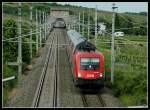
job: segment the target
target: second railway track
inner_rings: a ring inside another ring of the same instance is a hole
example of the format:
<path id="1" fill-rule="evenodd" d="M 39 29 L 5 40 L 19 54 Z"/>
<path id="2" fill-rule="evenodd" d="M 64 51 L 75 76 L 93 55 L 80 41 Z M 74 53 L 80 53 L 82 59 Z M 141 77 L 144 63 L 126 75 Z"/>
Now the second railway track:
<path id="1" fill-rule="evenodd" d="M 59 68 L 58 64 L 59 66 L 58 61 L 58 45 L 56 45 L 55 48 L 55 58 L 54 69 L 54 73 L 53 71 L 54 75 L 54 84 L 53 97 L 53 107 L 57 107 L 57 99 L 58 93 L 57 95 L 58 92 L 57 87 L 58 89 L 57 85 L 58 87 L 58 66 Z M 58 36 L 57 34 L 56 40 L 56 44 L 58 44 Z"/>
<path id="2" fill-rule="evenodd" d="M 57 99 L 56 101 L 57 97 L 57 71 L 56 66 L 57 68 L 57 62 L 55 61 L 58 61 L 57 58 L 58 55 L 55 54 L 58 54 L 56 50 L 57 50 L 57 48 L 55 44 L 57 44 L 57 35 L 55 31 L 51 33 L 50 37 L 47 42 L 51 43 L 51 45 L 46 45 L 48 49 L 48 53 L 45 61 L 44 67 L 42 71 L 41 76 L 39 80 L 39 82 L 34 98 L 32 105 L 32 107 L 53 107 L 57 106 Z M 51 98 L 52 96 L 54 98 Z M 52 86 L 51 84 L 52 82 Z M 51 97 L 49 97 L 50 95 Z"/>

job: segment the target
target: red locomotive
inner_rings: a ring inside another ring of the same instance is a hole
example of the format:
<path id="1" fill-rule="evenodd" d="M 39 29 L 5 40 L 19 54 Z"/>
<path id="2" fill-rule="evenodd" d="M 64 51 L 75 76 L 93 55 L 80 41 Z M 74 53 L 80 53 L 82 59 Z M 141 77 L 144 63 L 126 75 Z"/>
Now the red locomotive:
<path id="1" fill-rule="evenodd" d="M 78 86 L 82 85 L 89 84 L 99 85 L 103 87 L 104 85 L 104 80 L 105 76 L 104 71 L 104 57 L 101 53 L 97 51 L 95 46 L 86 40 L 87 39 L 74 30 L 70 30 L 67 32 L 69 40 L 69 44 L 71 44 L 71 46 L 69 46 L 67 50 L 69 55 L 69 59 L 71 63 L 73 73 L 74 81 L 75 85 Z"/>

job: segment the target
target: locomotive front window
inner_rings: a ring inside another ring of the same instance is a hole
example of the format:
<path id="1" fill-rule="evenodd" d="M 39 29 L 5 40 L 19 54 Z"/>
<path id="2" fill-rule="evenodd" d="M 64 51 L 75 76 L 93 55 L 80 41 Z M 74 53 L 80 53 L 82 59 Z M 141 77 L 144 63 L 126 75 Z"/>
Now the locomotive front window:
<path id="1" fill-rule="evenodd" d="M 81 58 L 80 63 L 80 69 L 83 70 L 95 70 L 99 69 L 99 61 L 100 63 L 99 58 Z"/>

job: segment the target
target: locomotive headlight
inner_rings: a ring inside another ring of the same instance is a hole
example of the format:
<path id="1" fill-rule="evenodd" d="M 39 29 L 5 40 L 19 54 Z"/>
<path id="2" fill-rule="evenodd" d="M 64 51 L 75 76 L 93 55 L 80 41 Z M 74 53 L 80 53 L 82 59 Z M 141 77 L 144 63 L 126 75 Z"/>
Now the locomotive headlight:
<path id="1" fill-rule="evenodd" d="M 100 77 L 103 77 L 103 73 L 100 73 Z"/>
<path id="2" fill-rule="evenodd" d="M 81 77 L 81 75 L 82 74 L 78 73 L 78 77 Z"/>

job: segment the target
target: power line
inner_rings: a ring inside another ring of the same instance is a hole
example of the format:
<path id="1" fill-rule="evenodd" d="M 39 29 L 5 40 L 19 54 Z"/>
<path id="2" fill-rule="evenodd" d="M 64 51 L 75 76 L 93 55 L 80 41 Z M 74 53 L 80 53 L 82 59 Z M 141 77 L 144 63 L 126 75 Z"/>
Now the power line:
<path id="1" fill-rule="evenodd" d="M 124 28 L 114 29 L 117 30 L 128 30 L 136 28 L 142 28 L 140 27 L 133 27 L 129 28 Z M 142 27 L 146 27 L 148 26 L 144 26 Z M 109 30 L 111 30 L 110 28 Z"/>
<path id="2" fill-rule="evenodd" d="M 1 28 L 10 29 L 19 29 L 16 27 L 8 27 L 4 26 Z M 26 28 L 21 28 L 21 29 L 26 30 L 31 30 Z"/>
<path id="3" fill-rule="evenodd" d="M 28 33 L 26 32 L 25 32 L 21 35 L 25 35 L 29 33 L 28 31 Z M 13 36 L 17 36 L 19 35 L 15 35 Z M 36 30 L 32 31 L 35 32 L 35 31 Z M 18 27 L 18 29 L 19 29 L 19 28 Z M 4 38 L 4 40 L 5 40 L 5 39 Z"/>
<path id="4" fill-rule="evenodd" d="M 11 29 L 20 29 L 17 27 L 12 27 L 2 26 L 2 28 Z M 25 28 L 20 28 L 25 30 L 29 30 L 31 29 Z M 41 26 L 45 25 L 50 25 L 48 24 L 43 24 L 39 26 L 43 27 Z"/>
<path id="5" fill-rule="evenodd" d="M 119 28 L 114 30 L 128 30 L 140 28 L 142 27 L 132 27 L 130 28 Z M 111 34 L 110 30 L 111 30 L 113 29 L 104 30 L 107 31 L 105 33 Z M 96 25 L 94 24 L 89 24 L 89 26 L 90 27 L 94 27 Z M 85 25 L 81 24 L 79 25 L 86 27 L 88 26 L 88 25 L 84 24 Z M 96 32 L 94 30 L 92 31 L 92 29 L 90 32 Z M 145 27 L 147 28 L 147 26 L 142 26 Z M 107 32 L 108 31 L 110 32 Z"/>
<path id="6" fill-rule="evenodd" d="M 3 40 L 1 41 L 6 41 L 13 40 L 19 38 L 23 38 L 23 37 L 33 34 L 31 35 L 36 34 L 41 32 L 37 32 L 35 33 L 31 33 L 29 34 L 23 35 L 20 37 L 16 37 Z"/>
<path id="7" fill-rule="evenodd" d="M 142 44 L 148 44 L 148 42 L 140 42 L 132 41 L 128 41 L 123 43 L 118 43 L 114 42 L 116 44 L 139 44 L 137 43 Z M 110 41 L 111 42 L 107 41 L 109 42 L 100 42 L 101 45 L 101 43 L 104 44 L 106 43 L 107 44 L 113 43 Z M 29 43 L 36 44 L 38 42 L 21 42 L 24 43 Z M 20 41 L 7 41 L 5 42 L 9 42 L 16 43 Z M 72 44 L 59 44 L 57 45 L 62 45 L 63 46 L 68 45 L 68 46 Z M 51 45 L 53 43 L 40 43 L 42 44 Z M 56 45 L 58 44 L 53 44 Z"/>
<path id="8" fill-rule="evenodd" d="M 7 39 L 5 39 L 1 41 L 13 40 L 17 38 L 23 38 L 24 37 L 32 34 L 33 36 L 33 34 L 37 34 L 41 32 L 36 32 L 36 30 L 34 30 L 31 34 L 29 31 L 29 34 L 25 34 L 21 36 L 23 37 L 16 37 Z M 34 33 L 35 32 L 37 33 Z"/>
<path id="9" fill-rule="evenodd" d="M 72 45 L 70 44 L 59 44 L 47 43 L 42 43 L 40 44 L 52 45 L 59 45 L 63 46 L 68 45 Z M 29 44 L 28 43 L 36 44 L 38 42 L 21 42 L 27 44 L 25 43 Z M 7 41 L 5 42 L 17 43 L 20 41 Z"/>

